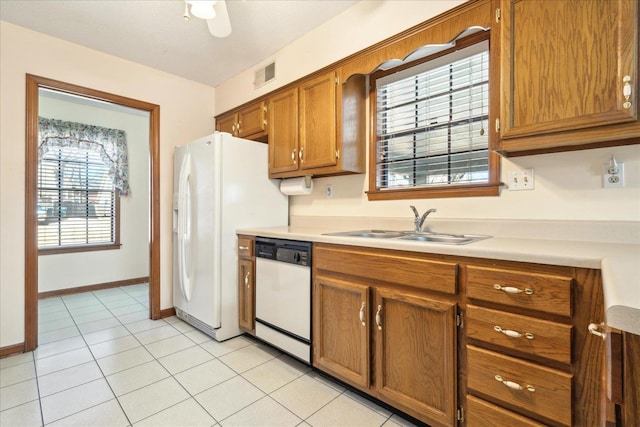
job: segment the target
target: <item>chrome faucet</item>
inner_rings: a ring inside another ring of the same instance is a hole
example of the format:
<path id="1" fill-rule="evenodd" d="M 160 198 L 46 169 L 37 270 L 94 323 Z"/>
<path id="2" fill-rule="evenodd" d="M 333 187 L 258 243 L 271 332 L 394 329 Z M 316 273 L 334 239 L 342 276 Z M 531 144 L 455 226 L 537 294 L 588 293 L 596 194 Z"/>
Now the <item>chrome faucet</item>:
<path id="1" fill-rule="evenodd" d="M 415 217 L 414 221 L 415 227 L 415 232 L 418 233 L 422 232 L 423 224 L 425 221 L 428 215 L 432 213 L 437 211 L 437 209 L 431 209 L 427 210 L 421 217 L 415 206 L 410 206 L 413 212 Z"/>

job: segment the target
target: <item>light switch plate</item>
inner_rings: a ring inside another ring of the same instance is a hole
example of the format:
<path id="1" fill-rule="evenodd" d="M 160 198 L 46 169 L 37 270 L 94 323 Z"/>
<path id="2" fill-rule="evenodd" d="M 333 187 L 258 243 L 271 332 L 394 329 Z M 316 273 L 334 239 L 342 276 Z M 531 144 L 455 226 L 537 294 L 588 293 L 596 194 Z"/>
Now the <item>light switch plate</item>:
<path id="1" fill-rule="evenodd" d="M 508 187 L 510 191 L 533 190 L 535 187 L 535 177 L 533 169 L 524 169 L 521 170 L 509 172 L 509 178 Z"/>

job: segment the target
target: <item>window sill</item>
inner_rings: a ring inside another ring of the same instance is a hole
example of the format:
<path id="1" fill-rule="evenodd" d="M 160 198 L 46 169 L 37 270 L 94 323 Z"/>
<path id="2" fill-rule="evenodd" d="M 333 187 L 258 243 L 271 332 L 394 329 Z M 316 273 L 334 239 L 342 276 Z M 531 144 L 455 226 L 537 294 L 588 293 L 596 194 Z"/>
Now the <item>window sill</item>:
<path id="1" fill-rule="evenodd" d="M 119 250 L 123 244 L 117 243 L 115 244 L 87 245 L 78 246 L 60 247 L 42 249 L 38 249 L 38 255 L 49 255 L 69 253 L 88 252 L 96 251 L 113 250 Z"/>
<path id="2" fill-rule="evenodd" d="M 431 198 L 473 197 L 482 197 L 499 196 L 499 189 L 502 183 L 486 183 L 488 184 L 463 185 L 443 187 L 423 188 L 376 190 L 366 192 L 369 201 L 384 200 L 424 199 Z"/>

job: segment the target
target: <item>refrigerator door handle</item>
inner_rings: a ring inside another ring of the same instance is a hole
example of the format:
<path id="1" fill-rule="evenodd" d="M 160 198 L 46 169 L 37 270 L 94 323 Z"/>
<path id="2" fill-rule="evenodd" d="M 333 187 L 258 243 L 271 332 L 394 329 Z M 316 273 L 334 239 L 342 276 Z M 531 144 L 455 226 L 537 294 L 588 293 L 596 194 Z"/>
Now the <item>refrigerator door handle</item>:
<path id="1" fill-rule="evenodd" d="M 177 214 L 178 230 L 177 236 L 178 240 L 178 273 L 181 291 L 186 300 L 189 301 L 191 297 L 191 285 L 190 281 L 191 265 L 190 253 L 191 235 L 191 190 L 190 186 L 191 174 L 191 164 L 190 153 L 187 153 L 183 159 L 182 166 L 180 171 L 179 182 L 178 215 Z"/>

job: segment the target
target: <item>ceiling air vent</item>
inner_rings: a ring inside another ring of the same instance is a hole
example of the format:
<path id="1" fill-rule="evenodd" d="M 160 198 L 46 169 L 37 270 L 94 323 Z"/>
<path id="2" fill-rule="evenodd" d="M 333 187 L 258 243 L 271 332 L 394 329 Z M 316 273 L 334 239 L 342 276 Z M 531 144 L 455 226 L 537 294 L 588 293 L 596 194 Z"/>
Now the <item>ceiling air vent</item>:
<path id="1" fill-rule="evenodd" d="M 275 61 L 255 71 L 254 84 L 254 89 L 257 89 L 274 80 L 275 78 Z"/>

